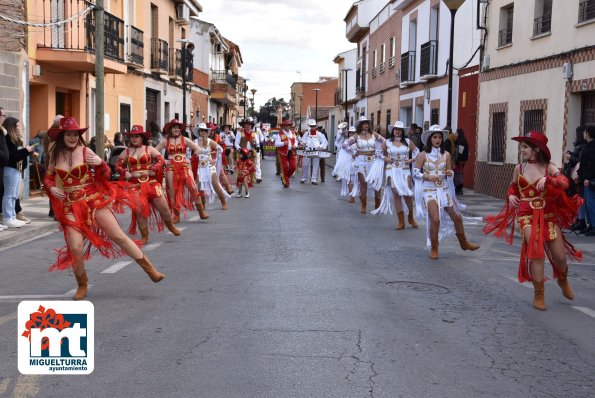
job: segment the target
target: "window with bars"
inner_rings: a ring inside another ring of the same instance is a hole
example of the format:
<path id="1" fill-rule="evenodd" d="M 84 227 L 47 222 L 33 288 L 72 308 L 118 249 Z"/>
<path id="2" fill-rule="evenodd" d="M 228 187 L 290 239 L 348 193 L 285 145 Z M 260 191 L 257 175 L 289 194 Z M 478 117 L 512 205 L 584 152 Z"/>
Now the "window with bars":
<path id="1" fill-rule="evenodd" d="M 539 109 L 537 110 L 530 110 L 524 111 L 523 118 L 523 133 L 525 136 L 528 132 L 533 131 L 544 132 L 544 109 Z"/>
<path id="2" fill-rule="evenodd" d="M 496 112 L 492 114 L 491 142 L 490 161 L 495 162 L 504 162 L 505 158 L 505 150 L 506 128 L 506 112 Z"/>
<path id="3" fill-rule="evenodd" d="M 391 121 L 391 111 L 389 108 L 386 112 L 386 126 L 389 127 L 389 129 L 390 131 L 390 128 L 389 126 L 392 124 Z M 387 130 L 387 134 L 388 136 L 388 132 Z"/>
<path id="4" fill-rule="evenodd" d="M 500 15 L 500 29 L 498 35 L 498 45 L 499 47 L 507 45 L 512 43 L 513 25 L 514 6 L 511 5 L 506 7 L 501 8 Z"/>
<path id="5" fill-rule="evenodd" d="M 533 30 L 533 36 L 536 36 L 547 33 L 551 31 L 552 4 L 552 0 L 537 0 L 535 4 L 535 14 Z"/>
<path id="6" fill-rule="evenodd" d="M 439 108 L 432 108 L 430 114 L 430 125 L 434 125 L 439 124 L 440 111 Z"/>

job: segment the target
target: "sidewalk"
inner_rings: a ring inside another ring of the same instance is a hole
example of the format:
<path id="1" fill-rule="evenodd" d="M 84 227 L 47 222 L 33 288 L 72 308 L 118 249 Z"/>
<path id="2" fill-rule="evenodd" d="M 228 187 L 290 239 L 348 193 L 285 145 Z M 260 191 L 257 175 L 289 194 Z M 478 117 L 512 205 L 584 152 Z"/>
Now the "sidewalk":
<path id="1" fill-rule="evenodd" d="M 45 233 L 58 230 L 58 223 L 48 216 L 49 208 L 49 201 L 47 197 L 37 197 L 21 202 L 23 213 L 27 217 L 32 220 L 32 222 L 20 228 L 10 228 L 0 232 L 0 249 L 5 248 L 12 245 L 44 234 Z"/>

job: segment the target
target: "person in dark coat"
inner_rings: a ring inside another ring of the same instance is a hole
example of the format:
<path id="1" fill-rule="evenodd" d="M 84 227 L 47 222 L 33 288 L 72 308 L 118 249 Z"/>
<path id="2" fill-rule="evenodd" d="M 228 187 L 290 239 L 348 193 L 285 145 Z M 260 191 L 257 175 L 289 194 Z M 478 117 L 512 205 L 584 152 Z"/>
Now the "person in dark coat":
<path id="1" fill-rule="evenodd" d="M 595 236 L 595 126 L 588 126 L 584 134 L 587 144 L 580 155 L 580 165 L 578 171 L 578 184 L 583 185 L 584 193 L 584 203 L 588 227 L 581 231 L 586 236 Z"/>

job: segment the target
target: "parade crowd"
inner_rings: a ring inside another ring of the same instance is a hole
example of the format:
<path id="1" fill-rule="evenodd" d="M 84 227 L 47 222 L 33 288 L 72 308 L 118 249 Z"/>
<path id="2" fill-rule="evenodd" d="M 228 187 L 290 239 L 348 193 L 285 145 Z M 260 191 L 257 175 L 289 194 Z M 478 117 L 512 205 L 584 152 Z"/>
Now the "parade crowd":
<path id="1" fill-rule="evenodd" d="M 313 119 L 308 120 L 309 129 L 302 133 L 294 130 L 292 122 L 285 120 L 276 134 L 257 128 L 253 118 L 246 118 L 234 132 L 231 125 L 218 126 L 202 123 L 192 129 L 174 118 L 161 130 L 153 124 L 148 132 L 140 125 L 134 125 L 130 131 L 104 143 L 111 153 L 97 156 L 94 141 L 87 145 L 84 138 L 86 128 L 80 127 L 74 118 L 58 116 L 47 132 L 42 132 L 30 146 L 24 144 L 18 119 L 8 117 L 0 107 L 0 160 L 3 171 L 3 224 L 0 229 L 21 227 L 29 221 L 20 211 L 18 202 L 23 170 L 31 158 L 50 200 L 51 215 L 60 223 L 65 242 L 50 270 L 73 269 L 78 287 L 73 299 L 80 300 L 87 296 L 88 282 L 85 263 L 95 251 L 110 259 L 127 254 L 157 283 L 164 278 L 143 252 L 151 231 L 169 231 L 177 237 L 182 233 L 175 225 L 195 209 L 201 219 L 208 219 L 207 205 L 218 200 L 223 210 L 227 210 L 230 197 L 249 198 L 254 185 L 262 182 L 261 161 L 265 142 L 274 143 L 278 173 L 283 187 L 288 188 L 302 166 L 300 184 L 324 182 L 324 160 L 329 157 L 328 138 Z M 368 194 L 374 197 L 373 215 L 395 215 L 398 232 L 407 226 L 418 229 L 417 220 L 424 220 L 429 259 L 439 259 L 439 241 L 454 234 L 462 250 L 476 251 L 480 246 L 466 239 L 463 206 L 456 196 L 462 194 L 462 173 L 469 154 L 463 131 L 433 125 L 426 130 L 397 121 L 384 136 L 371 129 L 371 121 L 363 115 L 353 127 L 341 122 L 334 144 L 337 151 L 333 175 L 341 184 L 340 194 L 353 204 L 359 196 L 361 214 L 368 213 Z M 552 163 L 546 135 L 534 131 L 511 139 L 519 143 L 520 163 L 515 167 L 503 211 L 485 219 L 484 233 L 503 237 L 511 244 L 516 230 L 522 239 L 518 276 L 520 282 L 531 281 L 534 286 L 533 308 L 545 311 L 544 288 L 546 255 L 552 265 L 553 274 L 566 298 L 573 300 L 574 294 L 568 282 L 568 258 L 578 262 L 583 255 L 566 239 L 563 230 L 570 229 L 591 236 L 595 234 L 591 224 L 595 219 L 595 153 L 593 149 L 594 128 L 578 129 L 575 149 L 566 156 L 567 163 L 562 172 Z M 122 212 L 130 208 L 130 222 L 126 234 L 114 215 Z M 139 232 L 141 239 L 132 239 Z"/>

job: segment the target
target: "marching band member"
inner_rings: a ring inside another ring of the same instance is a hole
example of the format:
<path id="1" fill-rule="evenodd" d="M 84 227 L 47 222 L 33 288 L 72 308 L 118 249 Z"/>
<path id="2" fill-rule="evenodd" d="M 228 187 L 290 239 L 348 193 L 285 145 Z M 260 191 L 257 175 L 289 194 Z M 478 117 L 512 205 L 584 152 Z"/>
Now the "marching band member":
<path id="1" fill-rule="evenodd" d="M 170 208 L 174 214 L 173 222 L 176 223 L 180 221 L 180 211 L 182 206 L 188 209 L 192 209 L 194 203 L 201 219 L 206 219 L 209 217 L 203 205 L 194 179 L 191 170 L 190 163 L 186 156 L 187 146 L 195 155 L 199 148 L 188 138 L 181 135 L 186 126 L 175 118 L 165 125 L 166 140 L 162 141 L 155 149 L 158 151 L 165 149 L 168 159 L 166 165 L 166 184 L 168 188 L 168 200 Z"/>
<path id="2" fill-rule="evenodd" d="M 315 120 L 309 118 L 308 125 L 311 131 L 304 133 L 303 139 L 306 151 L 315 151 L 326 150 L 328 146 L 328 142 L 326 138 L 317 128 L 317 124 Z M 320 162 L 320 157 L 309 157 L 305 156 L 303 160 L 302 169 L 302 178 L 300 183 L 304 184 L 310 172 L 310 165 L 312 164 L 311 184 L 318 185 L 317 181 L 319 172 Z"/>
<path id="3" fill-rule="evenodd" d="M 242 188 L 245 188 L 246 193 L 244 197 L 246 198 L 250 198 L 250 189 L 253 185 L 252 184 L 252 175 L 255 171 L 255 167 L 253 163 L 250 159 L 250 151 L 246 148 L 242 148 L 239 150 L 240 156 L 236 163 L 236 167 L 238 194 L 236 195 L 237 199 L 242 197 Z"/>
<path id="4" fill-rule="evenodd" d="M 115 167 L 119 174 L 121 179 L 128 181 L 127 187 L 136 194 L 143 205 L 133 214 L 129 234 L 135 234 L 137 223 L 141 234 L 141 244 L 147 244 L 149 236 L 149 217 L 153 214 L 158 230 L 162 232 L 164 223 L 170 232 L 176 236 L 180 236 L 180 231 L 173 225 L 171 213 L 162 190 L 163 172 L 165 161 L 161 154 L 154 148 L 145 145 L 147 140 L 150 136 L 150 132 L 145 132 L 142 125 L 134 125 L 128 134 L 131 146 L 121 153 Z"/>
<path id="5" fill-rule="evenodd" d="M 296 170 L 296 149 L 297 142 L 296 133 L 291 130 L 293 123 L 289 120 L 282 121 L 282 130 L 275 136 L 275 146 L 277 149 L 277 155 L 282 169 L 281 176 L 281 180 L 284 188 L 289 188 L 290 184 L 290 178 Z"/>
<path id="6" fill-rule="evenodd" d="M 386 183 L 383 197 L 380 206 L 371 213 L 374 214 L 382 213 L 383 214 L 392 213 L 392 205 L 393 199 L 396 210 L 398 223 L 396 229 L 401 230 L 405 228 L 403 202 L 405 203 L 408 216 L 408 221 L 411 226 L 416 229 L 418 228 L 413 212 L 413 199 L 414 195 L 411 176 L 410 165 L 414 163 L 419 151 L 413 142 L 405 137 L 405 128 L 403 122 L 397 121 L 394 126 L 390 129 L 389 137 L 381 147 L 383 152 L 386 169 Z"/>
<path id="7" fill-rule="evenodd" d="M 431 247 L 429 258 L 438 259 L 438 248 L 439 240 L 453 232 L 451 224 L 446 220 L 446 213 L 451 217 L 461 249 L 473 251 L 479 249 L 479 245 L 468 242 L 465 235 L 462 217 L 460 213 L 462 206 L 455 197 L 453 178 L 447 178 L 453 176 L 452 165 L 450 154 L 444 150 L 444 141 L 446 137 L 447 131 L 442 129 L 437 125 L 433 125 L 422 134 L 422 142 L 425 149 L 417 157 L 413 171 L 416 180 L 415 189 L 417 217 L 426 218 L 427 245 Z"/>
<path id="8" fill-rule="evenodd" d="M 486 217 L 487 225 L 483 228 L 486 234 L 495 231 L 495 236 L 504 236 L 510 245 L 513 241 L 515 220 L 518 219 L 522 243 L 518 272 L 518 278 L 520 282 L 532 281 L 534 288 L 533 308 L 542 311 L 546 309 L 544 298 L 544 265 L 546 254 L 552 266 L 554 278 L 556 278 L 564 296 L 571 301 L 575 297 L 567 279 L 568 271 L 568 255 L 575 261 L 582 260 L 582 253 L 574 248 L 563 234 L 562 228 L 568 228 L 575 218 L 583 200 L 577 195 L 571 198 L 566 193 L 569 184 L 567 179 L 551 161 L 550 151 L 547 145 L 548 139 L 543 133 L 532 131 L 525 136 L 513 137 L 512 140 L 518 141 L 522 163 L 516 166 L 513 173 L 513 179 L 507 191 L 508 200 L 503 209 L 497 216 Z"/>
<path id="9" fill-rule="evenodd" d="M 66 245 L 58 251 L 57 261 L 51 266 L 50 270 L 63 270 L 73 268 L 78 287 L 73 300 L 81 300 L 87 295 L 88 281 L 84 262 L 89 259 L 93 248 L 103 256 L 109 258 L 116 258 L 126 253 L 133 258 L 155 283 L 160 281 L 165 277 L 152 264 L 139 248 L 122 230 L 111 209 L 112 205 L 130 205 L 133 209 L 138 205 L 119 183 L 109 181 L 111 174 L 109 166 L 98 156 L 87 148 L 82 135 L 88 128 L 80 128 L 73 117 L 61 118 L 59 127 L 50 129 L 47 136 L 55 143 L 51 146 L 49 167 L 44 181 L 57 219 L 64 234 Z"/>
<path id="10" fill-rule="evenodd" d="M 231 132 L 231 124 L 224 124 L 222 127 L 223 129 L 220 134 L 222 141 L 225 146 L 221 145 L 224 149 L 226 162 L 224 163 L 224 167 L 226 171 L 232 171 L 235 163 L 235 157 L 234 159 L 235 151 L 234 144 L 235 136 L 232 130 Z"/>
<path id="11" fill-rule="evenodd" d="M 200 123 L 197 129 L 198 137 L 195 142 L 198 147 L 198 156 L 193 159 L 197 170 L 196 174 L 202 191 L 210 203 L 214 201 L 215 194 L 217 195 L 221 203 L 223 211 L 228 209 L 226 201 L 232 197 L 223 190 L 218 178 L 216 165 L 220 163 L 223 152 L 222 147 L 208 137 L 210 129 L 204 123 Z M 202 200 L 205 196 L 201 196 Z M 195 169 L 193 163 L 193 170 Z"/>
<path id="12" fill-rule="evenodd" d="M 258 136 L 253 130 L 255 123 L 253 117 L 249 117 L 242 121 L 242 128 L 237 132 L 234 145 L 237 153 L 236 160 L 241 157 L 240 150 L 244 148 L 249 151 L 249 155 L 251 159 L 255 159 L 256 162 L 260 163 L 260 159 L 256 159 L 257 155 L 255 148 L 255 136 Z"/>
<path id="13" fill-rule="evenodd" d="M 353 165 L 356 176 L 352 190 L 349 194 L 353 197 L 360 196 L 361 204 L 360 213 L 365 214 L 367 205 L 367 196 L 368 182 L 372 182 L 375 193 L 375 208 L 380 207 L 380 188 L 382 183 L 383 161 L 381 150 L 381 146 L 384 142 L 384 138 L 377 133 L 370 131 L 370 124 L 371 120 L 362 115 L 358 120 L 356 126 L 356 134 L 343 142 L 342 149 L 347 150 L 341 152 L 342 156 L 337 161 L 337 169 L 341 175 L 349 174 L 350 165 L 348 159 L 347 154 L 351 154 L 354 160 Z"/>

